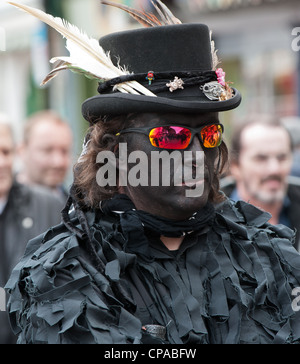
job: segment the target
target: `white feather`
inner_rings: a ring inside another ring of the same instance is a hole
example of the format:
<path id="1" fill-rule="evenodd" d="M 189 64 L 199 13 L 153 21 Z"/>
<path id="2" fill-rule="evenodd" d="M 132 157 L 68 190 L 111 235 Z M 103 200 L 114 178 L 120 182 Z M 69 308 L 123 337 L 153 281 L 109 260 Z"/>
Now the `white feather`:
<path id="1" fill-rule="evenodd" d="M 66 46 L 70 53 L 70 57 L 54 57 L 51 61 L 63 61 L 65 66 L 64 68 L 60 62 L 60 66 L 51 72 L 51 77 L 47 76 L 44 83 L 56 76 L 57 72 L 67 67 L 75 69 L 80 69 L 83 74 L 87 73 L 88 77 L 94 76 L 96 79 L 105 80 L 124 75 L 127 74 L 120 68 L 115 66 L 109 56 L 99 44 L 97 40 L 89 37 L 75 26 L 58 17 L 54 17 L 40 10 L 21 4 L 9 1 L 10 4 L 19 8 L 32 15 L 52 27 L 68 40 Z M 135 94 L 139 93 L 150 96 L 157 96 L 136 81 L 133 81 L 115 86 L 121 92 L 127 92 Z"/>
<path id="2" fill-rule="evenodd" d="M 218 65 L 220 62 L 217 55 L 217 51 L 215 47 L 215 43 L 212 38 L 212 32 L 210 31 L 211 50 L 212 60 L 212 70 L 216 70 Z"/>

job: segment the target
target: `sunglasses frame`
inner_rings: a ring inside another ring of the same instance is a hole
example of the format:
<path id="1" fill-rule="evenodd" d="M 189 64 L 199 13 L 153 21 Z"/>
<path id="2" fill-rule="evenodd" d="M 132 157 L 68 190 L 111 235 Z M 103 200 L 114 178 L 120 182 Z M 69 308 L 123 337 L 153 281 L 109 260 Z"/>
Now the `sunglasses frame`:
<path id="1" fill-rule="evenodd" d="M 152 129 L 163 127 L 179 127 L 187 129 L 191 132 L 191 137 L 188 145 L 184 148 L 179 148 L 176 150 L 181 150 L 185 149 L 189 146 L 193 139 L 196 134 L 199 134 L 201 143 L 204 148 L 208 149 L 212 149 L 217 147 L 219 146 L 213 147 L 205 147 L 202 139 L 201 132 L 205 127 L 217 125 L 215 126 L 221 126 L 222 132 L 222 136 L 224 132 L 224 128 L 223 124 L 219 123 L 213 123 L 211 124 L 202 125 L 202 126 L 198 128 L 194 128 L 188 127 L 185 125 L 176 125 L 170 124 L 160 125 L 149 127 L 134 128 L 130 128 L 124 129 L 117 133 L 116 136 L 118 136 L 124 133 L 129 133 L 134 132 L 143 134 L 148 136 L 150 142 L 152 146 L 153 146 L 160 149 L 171 149 L 169 148 L 162 148 L 155 146 L 151 143 L 150 137 L 150 133 Z"/>

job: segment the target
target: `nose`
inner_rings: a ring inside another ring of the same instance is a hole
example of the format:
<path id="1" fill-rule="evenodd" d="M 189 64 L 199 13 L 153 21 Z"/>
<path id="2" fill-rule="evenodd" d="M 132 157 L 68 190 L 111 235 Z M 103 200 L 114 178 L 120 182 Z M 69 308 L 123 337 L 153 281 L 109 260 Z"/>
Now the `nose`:
<path id="1" fill-rule="evenodd" d="M 273 173 L 280 173 L 282 169 L 282 166 L 278 158 L 274 157 L 270 157 L 268 160 L 267 169 L 270 174 Z"/>
<path id="2" fill-rule="evenodd" d="M 61 168 L 67 166 L 69 162 L 69 158 L 67 154 L 61 151 L 57 150 L 52 152 L 51 159 L 52 166 L 59 168 Z"/>
<path id="3" fill-rule="evenodd" d="M 204 168 L 205 160 L 205 154 L 200 152 L 203 152 L 202 142 L 200 141 L 200 137 L 201 138 L 199 134 L 195 134 L 189 146 L 186 150 L 192 152 L 191 155 L 192 155 L 190 161 L 187 157 L 188 153 L 184 155 L 184 164 L 186 168 L 188 168 L 192 167 L 192 168 L 195 173 L 194 169 L 198 167 L 199 168 Z"/>
<path id="4" fill-rule="evenodd" d="M 189 150 L 194 151 L 203 151 L 203 149 L 200 135 L 197 133 L 196 133 L 193 138 L 193 139 L 190 144 L 189 149 Z"/>

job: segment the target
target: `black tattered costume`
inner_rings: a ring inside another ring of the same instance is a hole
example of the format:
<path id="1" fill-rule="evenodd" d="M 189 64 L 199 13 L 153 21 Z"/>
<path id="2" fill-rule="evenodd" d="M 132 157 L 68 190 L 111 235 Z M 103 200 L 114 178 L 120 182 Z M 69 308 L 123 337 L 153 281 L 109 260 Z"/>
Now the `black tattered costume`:
<path id="1" fill-rule="evenodd" d="M 31 241 L 24 257 L 15 270 L 8 285 L 13 295 L 10 309 L 16 332 L 21 328 L 20 343 L 42 342 L 64 343 L 143 343 L 143 325 L 158 324 L 166 327 L 166 343 L 292 343 L 300 341 L 299 315 L 292 309 L 292 288 L 300 285 L 300 257 L 292 246 L 294 233 L 286 227 L 268 225 L 269 215 L 242 201 L 234 205 L 229 199 L 215 209 L 210 206 L 205 208 L 204 223 L 197 224 L 197 231 L 191 232 L 191 219 L 182 225 L 187 234 L 181 247 L 176 253 L 168 251 L 159 238 L 158 232 L 161 222 L 151 215 L 139 214 L 133 210 L 130 202 L 121 196 L 113 200 L 112 206 L 107 206 L 105 214 L 100 210 L 86 215 L 90 226 L 89 233 L 79 236 L 79 230 L 71 232 L 62 224 L 50 230 L 46 234 Z M 134 240 L 130 240 L 132 226 L 143 226 Z M 112 211 L 120 198 L 119 209 L 125 206 L 124 213 Z M 83 230 L 77 218 L 71 223 Z"/>

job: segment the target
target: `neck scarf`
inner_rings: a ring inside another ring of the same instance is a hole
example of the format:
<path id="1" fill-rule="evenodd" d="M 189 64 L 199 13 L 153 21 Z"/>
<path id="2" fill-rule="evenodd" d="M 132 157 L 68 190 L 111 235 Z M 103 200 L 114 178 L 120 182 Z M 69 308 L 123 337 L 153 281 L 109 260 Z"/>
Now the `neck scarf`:
<path id="1" fill-rule="evenodd" d="M 128 196 L 123 194 L 118 194 L 111 199 L 106 201 L 101 204 L 101 209 L 104 214 L 116 214 L 120 216 L 120 222 L 122 230 L 125 236 L 126 242 L 125 247 L 126 251 L 141 255 L 144 259 L 148 260 L 150 259 L 149 248 L 149 242 L 145 234 L 145 229 L 150 230 L 151 232 L 159 237 L 163 235 L 167 237 L 179 237 L 192 232 L 196 232 L 202 230 L 205 226 L 212 225 L 215 215 L 215 210 L 212 204 L 210 202 L 200 210 L 194 213 L 189 219 L 178 221 L 171 220 L 158 216 L 156 216 L 141 210 L 136 210 L 135 206 Z"/>

